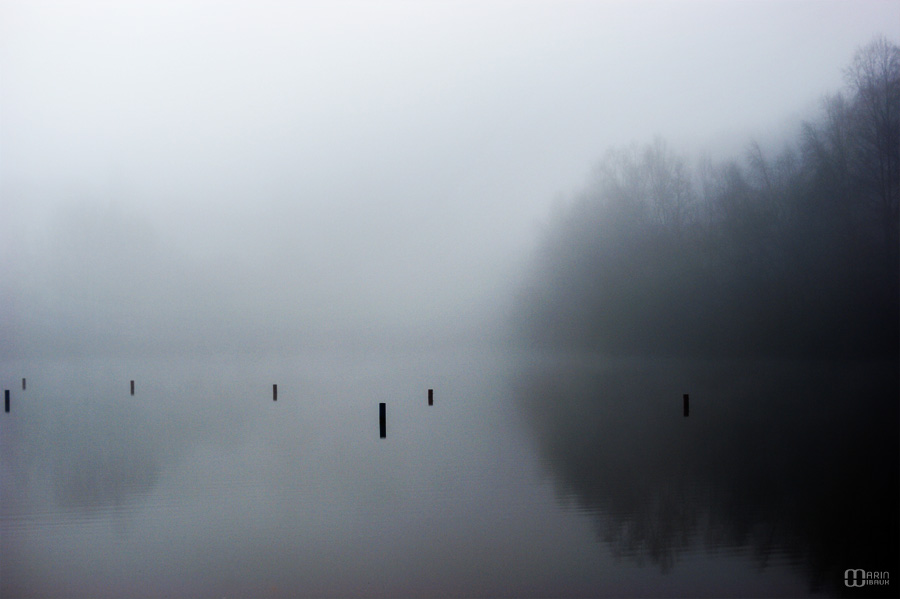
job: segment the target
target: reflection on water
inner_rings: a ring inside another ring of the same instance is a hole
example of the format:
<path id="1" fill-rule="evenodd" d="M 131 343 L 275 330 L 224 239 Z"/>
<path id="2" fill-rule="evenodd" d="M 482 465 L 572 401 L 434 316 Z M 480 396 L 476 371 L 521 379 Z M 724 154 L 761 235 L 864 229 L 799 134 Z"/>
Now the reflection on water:
<path id="1" fill-rule="evenodd" d="M 820 368 L 810 365 L 617 363 L 565 356 L 550 360 L 462 350 L 378 355 L 333 352 L 281 357 L 132 360 L 85 360 L 0 364 L 4 388 L 28 376 L 28 390 L 13 389 L 12 411 L 0 418 L 0 593 L 3 597 L 444 596 L 795 596 L 808 593 L 810 584 L 831 594 L 833 582 L 847 567 L 896 570 L 896 395 L 888 402 L 883 392 L 896 388 L 896 371 L 886 367 Z M 378 403 L 388 403 L 389 436 L 379 439 Z M 681 393 L 691 393 L 691 417 L 681 416 Z"/>
<path id="2" fill-rule="evenodd" d="M 559 485 L 569 491 L 584 508 L 595 514 L 596 533 L 621 556 L 652 562 L 664 570 L 674 568 L 683 552 L 700 546 L 716 550 L 748 548 L 761 568 L 774 558 L 787 559 L 804 572 L 813 590 L 860 595 L 843 584 L 847 567 L 898 573 L 898 368 L 895 360 L 883 363 L 815 363 L 795 361 L 762 362 L 612 361 L 580 356 L 533 361 L 520 380 L 518 397 L 526 408 L 547 465 Z M 682 416 L 682 393 L 690 393 L 690 417 Z M 898 589 L 877 589 L 891 596 Z"/>

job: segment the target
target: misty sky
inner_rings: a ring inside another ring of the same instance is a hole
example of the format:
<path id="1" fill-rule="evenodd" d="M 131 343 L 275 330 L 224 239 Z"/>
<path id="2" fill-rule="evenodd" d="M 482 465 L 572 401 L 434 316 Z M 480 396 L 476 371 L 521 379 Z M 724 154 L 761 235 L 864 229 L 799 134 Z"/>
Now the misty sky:
<path id="1" fill-rule="evenodd" d="M 821 95 L 838 91 L 854 50 L 878 34 L 900 38 L 900 2 L 111 2 L 0 1 L 0 295 L 4 331 L 23 336 L 32 322 L 51 314 L 61 322 L 96 323 L 79 312 L 124 310 L 123 322 L 147 311 L 178 313 L 221 308 L 224 317 L 259 322 L 315 323 L 324 330 L 372 326 L 453 329 L 499 309 L 554 200 L 580 187 L 607 147 L 664 137 L 677 151 L 738 155 L 752 137 L 769 142 L 816 112 Z M 68 309 L 69 285 L 87 289 Z"/>

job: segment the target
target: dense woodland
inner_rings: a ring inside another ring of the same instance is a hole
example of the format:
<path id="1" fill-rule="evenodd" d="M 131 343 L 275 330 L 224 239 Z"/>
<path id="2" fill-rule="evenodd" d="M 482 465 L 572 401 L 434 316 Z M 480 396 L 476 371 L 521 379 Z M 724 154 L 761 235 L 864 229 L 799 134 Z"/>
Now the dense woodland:
<path id="1" fill-rule="evenodd" d="M 900 47 L 880 37 L 858 51 L 845 71 L 846 89 L 823 99 L 821 114 L 801 127 L 782 151 L 770 154 L 751 142 L 742 159 L 721 163 L 704 158 L 694 168 L 660 139 L 645 146 L 610 150 L 600 163 L 590 186 L 556 214 L 549 224 L 519 304 L 519 318 L 528 340 L 541 346 L 595 349 L 616 354 L 858 356 L 889 355 L 898 353 L 898 315 L 900 192 Z"/>

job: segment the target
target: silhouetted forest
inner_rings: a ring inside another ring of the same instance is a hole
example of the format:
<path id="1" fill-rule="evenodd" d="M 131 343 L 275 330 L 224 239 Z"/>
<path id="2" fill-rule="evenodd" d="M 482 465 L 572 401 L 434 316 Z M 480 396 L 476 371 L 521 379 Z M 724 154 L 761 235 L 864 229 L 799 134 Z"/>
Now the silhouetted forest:
<path id="1" fill-rule="evenodd" d="M 618 354 L 691 354 L 851 356 L 897 354 L 900 324 L 898 320 L 900 164 L 900 47 L 880 37 L 858 51 L 845 71 L 846 89 L 822 99 L 822 113 L 802 127 L 776 156 L 751 142 L 743 159 L 717 163 L 706 157 L 692 169 L 685 158 L 662 142 L 610 150 L 598 165 L 593 183 L 554 217 L 547 230 L 519 305 L 518 316 L 528 339 L 541 346 L 586 348 Z"/>

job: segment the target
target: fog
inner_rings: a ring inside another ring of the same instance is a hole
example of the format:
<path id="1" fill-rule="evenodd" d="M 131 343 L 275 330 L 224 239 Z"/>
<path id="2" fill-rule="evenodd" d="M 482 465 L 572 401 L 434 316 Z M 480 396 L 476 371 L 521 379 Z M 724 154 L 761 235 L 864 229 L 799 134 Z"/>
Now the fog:
<path id="1" fill-rule="evenodd" d="M 842 3 L 514 3 L 303 3 L 69 3 L 4 1 L 0 21 L 0 193 L 2 197 L 2 350 L 5 356 L 164 351 L 239 351 L 341 343 L 366 346 L 400 338 L 426 344 L 461 337 L 480 340 L 508 310 L 508 301 L 552 201 L 578 187 L 607 148 L 660 136 L 687 152 L 730 152 L 755 134 L 764 141 L 815 108 L 821 94 L 841 88 L 841 70 L 859 46 L 897 17 L 896 3 L 868 3 L 861 9 Z"/>
<path id="2" fill-rule="evenodd" d="M 899 123 L 874 108 L 897 107 L 900 4 L 892 2 L 63 2 L 0 0 L 0 381 L 12 400 L 0 421 L 0 594 L 15 596 L 763 596 L 847 592 L 846 568 L 895 572 L 898 556 L 898 340 L 900 336 Z M 387 438 L 376 436 L 379 403 L 387 404 Z M 683 393 L 692 397 L 690 418 L 679 413 Z"/>
<path id="3" fill-rule="evenodd" d="M 561 543 L 569 530 L 558 515 L 536 525 L 529 516 L 533 500 L 518 496 L 534 469 L 521 436 L 512 431 L 509 406 L 501 408 L 497 395 L 504 361 L 468 351 L 442 352 L 440 364 L 413 352 L 356 355 L 318 350 L 295 356 L 196 358 L 90 358 L 41 361 L 40 373 L 27 379 L 27 390 L 15 389 L 13 405 L 0 430 L 0 504 L 3 526 L 0 588 L 5 596 L 365 596 L 498 594 L 513 588 L 531 589 L 536 579 L 518 583 L 493 574 L 496 563 L 541 563 L 532 547 Z M 388 439 L 378 439 L 377 401 L 388 401 Z M 567 570 L 579 567 L 562 553 L 552 562 Z M 433 407 L 425 404 L 425 384 L 436 388 Z M 278 400 L 273 402 L 270 380 L 278 379 Z M 128 377 L 135 378 L 135 395 L 129 395 Z M 5 381 L 14 366 L 4 365 Z"/>

